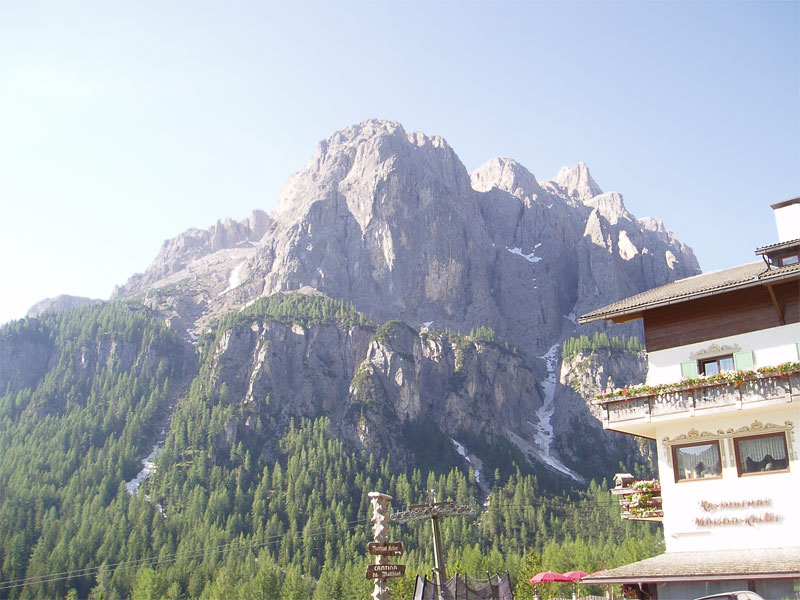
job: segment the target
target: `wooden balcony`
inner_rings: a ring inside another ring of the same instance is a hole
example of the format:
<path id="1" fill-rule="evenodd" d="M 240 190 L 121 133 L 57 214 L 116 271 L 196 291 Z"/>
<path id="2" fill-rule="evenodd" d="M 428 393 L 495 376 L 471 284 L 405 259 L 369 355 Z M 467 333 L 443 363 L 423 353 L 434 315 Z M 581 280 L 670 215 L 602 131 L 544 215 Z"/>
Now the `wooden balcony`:
<path id="1" fill-rule="evenodd" d="M 750 406 L 794 402 L 800 402 L 800 370 L 796 369 L 789 373 L 771 374 L 748 374 L 740 377 L 738 381 L 694 382 L 690 385 L 683 383 L 655 388 L 644 386 L 596 399 L 595 404 L 601 405 L 605 410 L 604 426 L 613 429 L 615 425 L 653 422 L 681 415 L 685 416 L 729 410 L 738 410 Z"/>

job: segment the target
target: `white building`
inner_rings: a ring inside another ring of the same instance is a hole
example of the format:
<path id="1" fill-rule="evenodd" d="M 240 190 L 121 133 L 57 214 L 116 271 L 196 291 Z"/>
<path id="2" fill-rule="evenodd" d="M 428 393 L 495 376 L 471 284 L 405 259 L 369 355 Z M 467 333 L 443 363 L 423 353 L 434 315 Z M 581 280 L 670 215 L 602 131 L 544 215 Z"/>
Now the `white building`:
<path id="1" fill-rule="evenodd" d="M 583 316 L 579 322 L 643 320 L 649 367 L 646 385 L 606 396 L 596 402 L 605 407 L 605 428 L 656 440 L 666 554 L 595 575 L 583 582 L 626 584 L 632 597 L 684 600 L 717 592 L 750 589 L 768 599 L 800 599 L 800 470 L 797 429 L 800 425 L 800 197 L 773 205 L 781 242 L 756 250 L 757 262 L 681 280 L 621 301 Z"/>

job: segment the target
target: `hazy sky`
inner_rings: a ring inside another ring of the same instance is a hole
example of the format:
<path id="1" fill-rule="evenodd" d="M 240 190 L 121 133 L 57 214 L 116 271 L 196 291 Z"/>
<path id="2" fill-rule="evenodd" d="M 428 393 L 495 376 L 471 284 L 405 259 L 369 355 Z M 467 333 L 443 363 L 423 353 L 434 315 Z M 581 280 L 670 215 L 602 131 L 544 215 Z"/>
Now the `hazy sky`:
<path id="1" fill-rule="evenodd" d="M 0 323 L 22 316 L 35 301 L 63 293 L 103 298 L 135 272 L 143 272 L 164 241 L 191 227 L 207 228 L 224 216 L 242 220 L 255 208 L 271 211 L 284 178 L 303 167 L 320 141 L 345 126 L 373 117 L 397 120 L 408 130 L 445 137 L 470 172 L 495 155 L 513 157 L 542 180 L 553 178 L 560 167 L 584 161 L 603 190 L 622 192 L 627 207 L 636 217 L 657 216 L 695 251 L 704 271 L 755 261 L 754 248 L 778 241 L 770 204 L 800 195 L 800 4 L 796 1 L 718 2 L 301 2 L 191 1 L 83 2 L 0 1 Z"/>

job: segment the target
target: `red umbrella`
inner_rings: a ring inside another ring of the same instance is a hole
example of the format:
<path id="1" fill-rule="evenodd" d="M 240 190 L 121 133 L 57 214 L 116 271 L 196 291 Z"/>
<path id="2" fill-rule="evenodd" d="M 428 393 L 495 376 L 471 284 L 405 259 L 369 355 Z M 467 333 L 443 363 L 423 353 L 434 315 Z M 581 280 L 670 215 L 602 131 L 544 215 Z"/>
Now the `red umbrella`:
<path id="1" fill-rule="evenodd" d="M 554 572 L 550 571 L 546 571 L 537 574 L 530 579 L 530 583 L 535 584 L 539 583 L 562 582 L 568 582 L 572 581 L 572 580 L 559 573 Z"/>
<path id="2" fill-rule="evenodd" d="M 582 571 L 570 571 L 562 574 L 566 577 L 571 581 L 578 581 L 589 574 Z"/>

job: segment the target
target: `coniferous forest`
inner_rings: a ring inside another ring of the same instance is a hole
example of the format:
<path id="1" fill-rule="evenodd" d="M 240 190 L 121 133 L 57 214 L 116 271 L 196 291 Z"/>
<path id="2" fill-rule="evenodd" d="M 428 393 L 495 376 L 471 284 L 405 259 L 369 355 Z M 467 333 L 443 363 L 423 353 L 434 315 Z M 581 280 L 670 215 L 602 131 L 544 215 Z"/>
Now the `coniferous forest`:
<path id="1" fill-rule="evenodd" d="M 214 338 L 254 313 L 278 320 L 333 321 L 373 328 L 378 336 L 382 329 L 343 303 L 322 298 L 261 300 L 241 313 L 223 318 L 194 346 L 179 338 L 156 314 L 138 304 L 120 302 L 55 313 L 13 322 L 0 329 L 0 356 L 6 369 L 0 404 L 0 598 L 193 598 L 340 599 L 368 598 L 373 584 L 363 576 L 370 558 L 366 547 L 372 536 L 368 491 L 390 494 L 394 511 L 428 499 L 428 494 L 478 508 L 477 516 L 442 520 L 442 535 L 448 570 L 480 577 L 509 570 L 518 599 L 533 597 L 527 579 L 540 569 L 597 571 L 653 555 L 662 551 L 662 535 L 655 524 L 622 521 L 606 480 L 572 484 L 500 450 L 482 488 L 470 468 L 436 459 L 437 448 L 423 426 L 408 430 L 432 455 L 409 469 L 352 449 L 336 437 L 327 417 L 293 419 L 279 428 L 265 402 L 245 404 L 223 385 L 214 385 L 208 365 Z M 411 598 L 415 573 L 430 575 L 433 559 L 430 527 L 423 523 L 391 526 L 391 539 L 403 542 L 407 577 L 392 580 L 395 599 Z M 157 441 L 156 472 L 131 494 L 125 483 L 134 479 Z M 226 426 L 234 417 L 248 424 L 248 436 L 237 436 Z M 471 334 L 493 340 L 492 331 Z"/>

